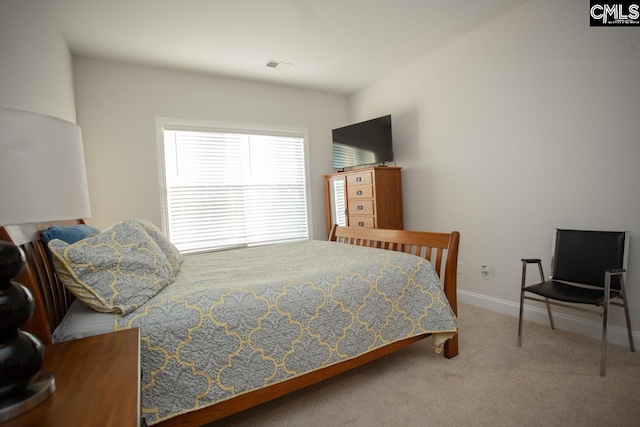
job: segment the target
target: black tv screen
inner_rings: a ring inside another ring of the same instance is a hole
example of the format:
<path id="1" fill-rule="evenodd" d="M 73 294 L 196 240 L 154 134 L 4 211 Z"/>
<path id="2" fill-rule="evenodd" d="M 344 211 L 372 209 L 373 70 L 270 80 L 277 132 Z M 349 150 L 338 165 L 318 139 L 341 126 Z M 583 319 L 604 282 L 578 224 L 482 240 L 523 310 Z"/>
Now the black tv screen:
<path id="1" fill-rule="evenodd" d="M 373 119 L 332 130 L 333 140 L 333 166 L 335 170 L 367 165 L 382 164 L 393 161 L 391 115 Z"/>

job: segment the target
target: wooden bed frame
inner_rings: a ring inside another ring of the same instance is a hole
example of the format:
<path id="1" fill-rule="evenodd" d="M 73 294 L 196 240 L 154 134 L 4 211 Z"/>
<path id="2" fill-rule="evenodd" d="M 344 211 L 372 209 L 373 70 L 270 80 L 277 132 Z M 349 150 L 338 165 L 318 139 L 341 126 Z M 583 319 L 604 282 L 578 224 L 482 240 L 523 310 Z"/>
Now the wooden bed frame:
<path id="1" fill-rule="evenodd" d="M 67 312 L 74 298 L 59 282 L 49 262 L 47 253 L 40 238 L 40 232 L 52 225 L 72 225 L 84 223 L 83 219 L 13 226 L 0 227 L 0 240 L 10 241 L 21 247 L 26 254 L 27 264 L 24 270 L 15 280 L 30 289 L 35 299 L 35 311 L 30 320 L 22 328 L 35 334 L 46 344 L 51 344 L 51 334 Z M 453 311 L 457 314 L 456 284 L 459 232 L 443 233 L 397 230 L 365 229 L 333 226 L 328 240 L 350 244 L 375 247 L 411 253 L 429 260 L 442 280 L 445 292 Z M 225 417 L 316 383 L 391 353 L 428 336 L 424 334 L 393 343 L 352 359 L 238 396 L 198 410 L 171 418 L 155 425 L 164 427 L 171 426 L 200 426 Z M 458 355 L 458 335 L 444 343 L 444 356 L 449 359 Z"/>

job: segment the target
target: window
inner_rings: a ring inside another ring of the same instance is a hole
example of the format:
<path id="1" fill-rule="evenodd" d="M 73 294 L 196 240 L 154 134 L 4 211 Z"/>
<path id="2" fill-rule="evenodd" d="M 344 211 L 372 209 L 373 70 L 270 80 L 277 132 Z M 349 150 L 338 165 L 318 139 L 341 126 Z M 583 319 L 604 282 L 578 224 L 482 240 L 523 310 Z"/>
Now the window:
<path id="1" fill-rule="evenodd" d="M 163 130 L 164 168 L 166 224 L 170 239 L 181 252 L 191 252 L 246 245 L 250 246 L 309 238 L 305 159 L 305 140 L 303 134 L 239 133 L 229 131 L 176 129 L 165 126 Z"/>

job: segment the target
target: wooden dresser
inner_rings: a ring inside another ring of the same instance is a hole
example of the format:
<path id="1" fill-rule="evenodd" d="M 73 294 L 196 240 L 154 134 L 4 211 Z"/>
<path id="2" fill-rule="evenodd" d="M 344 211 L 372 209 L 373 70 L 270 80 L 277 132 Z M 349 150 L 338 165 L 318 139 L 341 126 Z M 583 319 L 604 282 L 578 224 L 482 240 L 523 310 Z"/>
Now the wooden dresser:
<path id="1" fill-rule="evenodd" d="M 403 229 L 401 167 L 389 167 L 377 166 L 324 175 L 327 222 L 328 231 L 334 223 L 356 227 L 390 229 Z"/>

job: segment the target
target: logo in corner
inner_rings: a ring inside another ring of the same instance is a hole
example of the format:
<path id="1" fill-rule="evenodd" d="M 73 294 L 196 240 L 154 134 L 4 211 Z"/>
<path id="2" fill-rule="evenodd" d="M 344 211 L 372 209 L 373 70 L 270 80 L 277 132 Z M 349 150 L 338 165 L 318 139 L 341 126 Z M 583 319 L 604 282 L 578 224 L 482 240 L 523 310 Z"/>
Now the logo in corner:
<path id="1" fill-rule="evenodd" d="M 640 26 L 640 1 L 622 2 L 607 2 L 591 0 L 590 15 L 590 26 Z"/>

